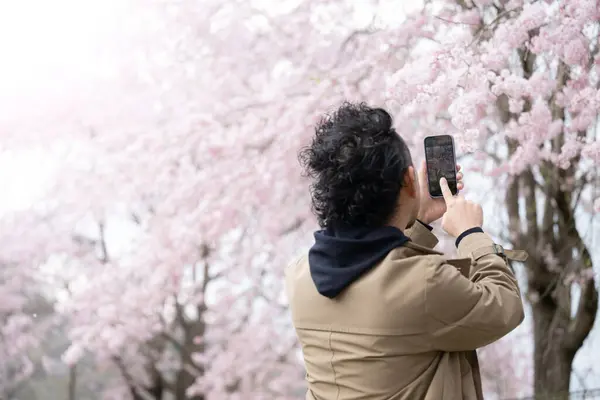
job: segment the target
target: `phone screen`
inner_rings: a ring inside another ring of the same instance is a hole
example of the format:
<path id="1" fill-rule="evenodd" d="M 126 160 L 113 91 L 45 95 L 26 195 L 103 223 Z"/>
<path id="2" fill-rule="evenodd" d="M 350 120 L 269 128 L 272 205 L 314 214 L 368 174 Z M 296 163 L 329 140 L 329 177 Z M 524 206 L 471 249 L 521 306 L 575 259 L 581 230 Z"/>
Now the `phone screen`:
<path id="1" fill-rule="evenodd" d="M 453 195 L 457 194 L 456 162 L 453 138 L 449 135 L 427 137 L 424 142 L 427 170 L 429 194 L 433 197 L 441 197 L 443 196 L 439 182 L 442 177 L 446 178 L 449 187 Z"/>

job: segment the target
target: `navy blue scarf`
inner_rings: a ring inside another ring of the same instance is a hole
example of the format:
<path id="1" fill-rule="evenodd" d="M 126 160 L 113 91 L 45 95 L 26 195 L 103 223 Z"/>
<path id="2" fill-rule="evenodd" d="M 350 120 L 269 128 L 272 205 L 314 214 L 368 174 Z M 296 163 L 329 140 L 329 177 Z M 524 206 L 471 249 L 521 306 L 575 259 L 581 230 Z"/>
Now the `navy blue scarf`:
<path id="1" fill-rule="evenodd" d="M 387 226 L 379 228 L 353 228 L 345 227 L 329 228 L 315 232 L 315 243 L 310 250 L 308 257 L 311 275 L 319 293 L 329 298 L 333 298 L 364 274 L 370 270 L 386 257 L 391 250 L 400 246 L 411 240 L 400 230 L 391 226 Z"/>

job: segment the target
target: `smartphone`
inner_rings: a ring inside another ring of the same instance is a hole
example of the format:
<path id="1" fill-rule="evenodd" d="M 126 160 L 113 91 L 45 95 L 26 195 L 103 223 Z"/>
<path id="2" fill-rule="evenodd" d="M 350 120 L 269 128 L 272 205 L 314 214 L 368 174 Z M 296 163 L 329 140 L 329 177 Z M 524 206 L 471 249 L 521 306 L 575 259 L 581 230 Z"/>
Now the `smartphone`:
<path id="1" fill-rule="evenodd" d="M 456 159 L 454 141 L 452 135 L 441 135 L 439 136 L 429 136 L 424 139 L 425 156 L 426 160 L 428 183 L 428 188 L 430 196 L 434 198 L 444 197 L 443 196 L 439 182 L 442 177 L 446 178 L 449 187 L 453 195 L 458 194 L 457 182 Z"/>

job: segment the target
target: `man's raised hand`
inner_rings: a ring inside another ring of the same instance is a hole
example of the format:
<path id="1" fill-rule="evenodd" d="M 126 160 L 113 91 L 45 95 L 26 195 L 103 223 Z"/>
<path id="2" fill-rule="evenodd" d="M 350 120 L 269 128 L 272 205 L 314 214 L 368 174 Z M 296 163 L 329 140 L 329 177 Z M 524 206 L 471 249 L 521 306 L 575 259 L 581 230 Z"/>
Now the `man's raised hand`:
<path id="1" fill-rule="evenodd" d="M 445 178 L 441 178 L 440 184 L 446 206 L 446 211 L 442 218 L 442 227 L 450 236 L 457 237 L 466 230 L 477 227 L 481 227 L 483 223 L 483 212 L 482 207 L 478 204 L 467 200 L 461 195 L 454 197 Z"/>
<path id="2" fill-rule="evenodd" d="M 420 199 L 421 202 L 418 217 L 419 220 L 427 224 L 429 224 L 441 218 L 446 211 L 446 204 L 443 199 L 431 197 L 428 190 L 428 185 L 427 168 L 424 160 L 418 173 L 420 190 L 421 190 Z M 460 164 L 456 166 L 457 176 L 457 186 L 458 190 L 464 190 L 463 175 Z"/>

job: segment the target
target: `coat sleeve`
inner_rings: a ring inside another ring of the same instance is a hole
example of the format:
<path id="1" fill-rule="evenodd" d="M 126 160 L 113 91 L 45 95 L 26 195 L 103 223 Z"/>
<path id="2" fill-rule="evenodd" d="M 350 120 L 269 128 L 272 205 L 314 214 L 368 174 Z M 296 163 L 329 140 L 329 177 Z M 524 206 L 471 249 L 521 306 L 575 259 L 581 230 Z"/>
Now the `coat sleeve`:
<path id="1" fill-rule="evenodd" d="M 413 243 L 429 248 L 433 249 L 437 245 L 438 241 L 437 237 L 433 234 L 431 230 L 432 228 L 417 220 L 409 229 L 405 230 L 405 234 L 410 238 Z"/>
<path id="2" fill-rule="evenodd" d="M 521 296 L 517 281 L 505 258 L 494 251 L 494 242 L 486 233 L 474 233 L 465 237 L 459 244 L 458 252 L 461 257 L 469 257 L 473 259 L 469 278 L 462 275 L 457 269 L 443 261 L 432 267 L 426 279 L 425 302 L 425 312 L 428 318 L 430 342 L 435 350 L 448 351 L 464 351 L 473 350 L 487 345 L 499 339 L 517 327 L 525 319 Z"/>

